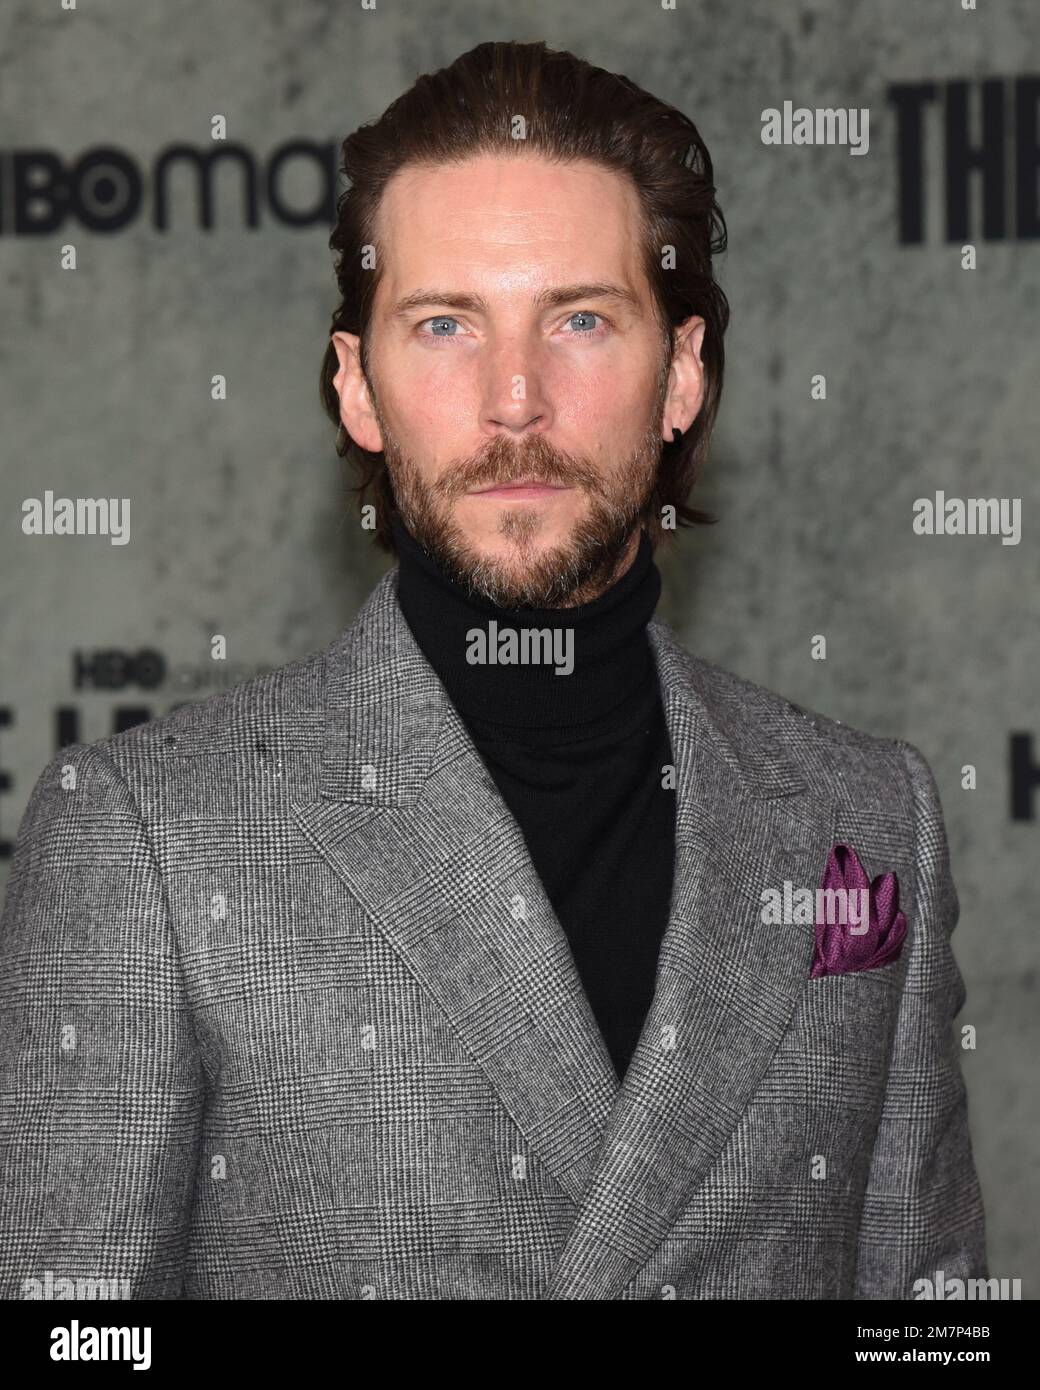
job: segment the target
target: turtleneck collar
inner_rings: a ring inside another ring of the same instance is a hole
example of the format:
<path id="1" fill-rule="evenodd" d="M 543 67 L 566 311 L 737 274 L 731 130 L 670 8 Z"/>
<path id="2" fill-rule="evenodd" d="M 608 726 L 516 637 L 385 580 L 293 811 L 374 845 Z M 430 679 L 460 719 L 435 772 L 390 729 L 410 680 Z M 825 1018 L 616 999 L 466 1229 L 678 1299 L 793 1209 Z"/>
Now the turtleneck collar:
<path id="1" fill-rule="evenodd" d="M 391 522 L 398 549 L 397 599 L 413 636 L 462 717 L 469 725 L 506 738 L 512 731 L 536 738 L 540 734 L 588 735 L 604 733 L 657 696 L 657 673 L 646 629 L 659 600 L 661 581 L 649 537 L 643 529 L 637 554 L 629 570 L 596 600 L 566 609 L 506 609 L 472 596 L 446 575 L 418 543 L 395 512 Z M 558 674 L 556 665 L 466 660 L 475 650 L 474 631 L 483 635 L 485 656 L 504 655 L 502 634 L 527 629 L 550 629 L 556 654 L 570 652 L 573 665 L 567 674 Z"/>

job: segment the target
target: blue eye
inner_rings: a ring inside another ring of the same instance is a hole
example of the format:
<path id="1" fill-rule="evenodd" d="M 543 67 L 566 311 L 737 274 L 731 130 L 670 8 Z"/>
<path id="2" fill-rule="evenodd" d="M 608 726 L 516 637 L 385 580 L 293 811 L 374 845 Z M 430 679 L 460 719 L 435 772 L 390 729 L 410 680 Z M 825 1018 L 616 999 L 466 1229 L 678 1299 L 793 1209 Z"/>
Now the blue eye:
<path id="1" fill-rule="evenodd" d="M 578 311 L 571 315 L 568 322 L 572 324 L 577 319 L 589 321 L 593 319 L 597 319 L 601 316 L 590 311 Z M 589 336 L 589 333 L 582 333 L 575 336 Z"/>
<path id="2" fill-rule="evenodd" d="M 422 321 L 417 326 L 419 336 L 439 341 L 450 341 L 463 336 L 462 326 L 453 315 L 438 315 Z M 607 323 L 599 313 L 584 311 L 577 311 L 570 316 L 567 322 L 572 328 L 577 324 L 577 328 L 566 336 L 599 338 L 609 331 Z"/>

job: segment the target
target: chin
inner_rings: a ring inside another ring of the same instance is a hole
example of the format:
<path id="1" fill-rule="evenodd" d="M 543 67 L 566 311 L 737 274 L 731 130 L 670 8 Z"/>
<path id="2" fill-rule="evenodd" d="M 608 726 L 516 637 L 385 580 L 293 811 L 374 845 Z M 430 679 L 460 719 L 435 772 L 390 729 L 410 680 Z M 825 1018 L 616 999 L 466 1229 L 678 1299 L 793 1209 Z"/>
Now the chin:
<path id="1" fill-rule="evenodd" d="M 472 541 L 473 546 L 489 559 L 507 559 L 520 555 L 529 557 L 533 554 L 545 553 L 566 545 L 571 538 L 571 527 L 542 527 L 526 535 L 505 535 L 499 532 L 492 532 Z"/>

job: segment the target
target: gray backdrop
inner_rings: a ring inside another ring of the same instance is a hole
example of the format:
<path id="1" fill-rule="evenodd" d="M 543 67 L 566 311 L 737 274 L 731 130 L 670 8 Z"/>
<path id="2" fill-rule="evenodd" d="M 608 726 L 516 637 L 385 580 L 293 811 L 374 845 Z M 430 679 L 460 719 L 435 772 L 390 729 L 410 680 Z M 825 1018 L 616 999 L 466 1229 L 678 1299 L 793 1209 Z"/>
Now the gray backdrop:
<path id="1" fill-rule="evenodd" d="M 1036 124 L 1040 26 L 1032 0 L 962 10 L 958 0 L 882 0 L 866 5 L 707 0 L 504 3 L 285 1 L 93 0 L 76 11 L 11 0 L 0 23 L 3 470 L 0 635 L 0 836 L 9 848 L 32 783 L 59 740 L 103 738 L 121 718 L 138 719 L 324 645 L 352 616 L 386 563 L 361 531 L 315 383 L 335 296 L 324 216 L 293 226 L 284 209 L 321 209 L 323 180 L 315 159 L 285 157 L 271 201 L 264 184 L 274 156 L 297 140 L 336 156 L 339 140 L 415 79 L 483 39 L 543 39 L 628 76 L 691 114 L 711 150 L 731 242 L 720 273 L 733 308 L 726 384 L 712 461 L 700 497 L 724 517 L 660 557 L 665 588 L 659 612 L 697 653 L 832 717 L 917 744 L 932 763 L 943 797 L 962 916 L 954 941 L 979 1046 L 964 1057 L 974 1144 L 987 1206 L 992 1274 L 1022 1280 L 1024 1297 L 1037 1297 L 1038 1265 L 1036 866 L 1040 804 L 1020 748 L 1021 818 L 1012 818 L 1012 734 L 1032 735 L 1039 764 L 1035 462 L 1040 393 Z M 211 152 L 210 120 L 220 114 L 256 169 L 257 225 L 248 226 L 240 175 L 227 167 L 214 180 L 212 226 L 203 226 L 195 171 L 174 167 L 161 219 L 155 164 L 174 145 Z M 22 502 L 49 489 L 57 496 L 129 497 L 130 543 L 112 546 L 104 536 L 23 536 Z M 948 496 L 1021 498 L 1021 544 L 992 535 L 915 535 L 912 502 L 942 489 Z M 761 112 L 793 105 L 870 108 L 870 149 L 762 144 Z M 955 116 L 965 101 L 971 142 L 980 144 L 985 95 L 990 209 L 984 222 L 981 174 L 962 177 Z M 966 225 L 947 225 L 946 194 L 967 186 Z M 930 83 L 916 145 L 906 91 Z M 226 668 L 208 659 L 213 632 L 229 640 Z M 924 173 L 900 165 L 901 133 Z M 113 227 L 135 183 L 141 206 Z M 826 661 L 810 657 L 814 634 L 828 637 Z M 211 399 L 213 375 L 227 377 L 227 400 Z M 976 246 L 977 269 L 962 269 L 962 244 Z M 826 400 L 813 400 L 809 382 L 826 374 Z M 962 765 L 976 766 L 977 789 L 962 788 Z M 918 205 L 919 235 L 900 215 Z"/>

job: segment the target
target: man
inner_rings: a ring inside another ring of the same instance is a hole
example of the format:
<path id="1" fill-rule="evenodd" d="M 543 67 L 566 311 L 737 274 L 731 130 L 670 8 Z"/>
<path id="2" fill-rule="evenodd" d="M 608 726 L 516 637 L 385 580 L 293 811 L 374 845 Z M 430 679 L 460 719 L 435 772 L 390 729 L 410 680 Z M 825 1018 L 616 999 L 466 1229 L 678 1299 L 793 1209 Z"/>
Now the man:
<path id="1" fill-rule="evenodd" d="M 362 520 L 398 561 L 327 650 L 103 742 L 62 749 L 40 777 L 21 827 L 2 931 L 0 1097 L 5 1175 L 0 1263 L 7 1298 L 45 1277 L 129 1279 L 133 1297 L 414 1299 L 915 1298 L 920 1280 L 985 1275 L 983 1218 L 953 1024 L 965 992 L 949 943 L 957 912 L 936 785 L 919 752 L 808 713 L 687 653 L 653 613 L 661 584 L 652 553 L 684 521 L 721 392 L 726 304 L 710 264 L 722 241 L 708 154 L 690 121 L 626 81 L 541 45 L 486 44 L 425 78 L 343 146 L 349 180 L 333 236 L 341 294 L 322 375 L 323 397 L 361 474 Z M 770 894 L 863 893 L 861 914 L 771 917 Z"/>

